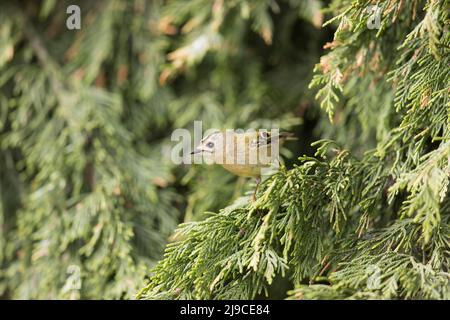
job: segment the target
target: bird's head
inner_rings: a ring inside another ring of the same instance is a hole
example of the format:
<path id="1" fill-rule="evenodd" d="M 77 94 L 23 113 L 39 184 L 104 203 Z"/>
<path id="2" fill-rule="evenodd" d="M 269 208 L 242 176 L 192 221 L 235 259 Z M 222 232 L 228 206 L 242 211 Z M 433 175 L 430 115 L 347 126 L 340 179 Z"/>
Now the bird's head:
<path id="1" fill-rule="evenodd" d="M 225 138 L 223 132 L 215 132 L 208 135 L 200 141 L 199 145 L 190 154 L 201 154 L 207 158 L 214 159 L 218 156 L 222 156 L 224 151 L 225 143 Z"/>

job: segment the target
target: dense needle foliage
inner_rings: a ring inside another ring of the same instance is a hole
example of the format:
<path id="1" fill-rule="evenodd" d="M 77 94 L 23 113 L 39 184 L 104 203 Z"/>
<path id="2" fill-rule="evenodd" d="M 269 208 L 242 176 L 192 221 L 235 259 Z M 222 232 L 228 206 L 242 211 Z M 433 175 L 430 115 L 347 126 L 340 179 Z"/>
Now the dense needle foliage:
<path id="1" fill-rule="evenodd" d="M 192 129 L 195 120 L 203 120 L 203 128 L 291 128 L 300 123 L 296 108 L 299 102 L 312 104 L 313 94 L 306 90 L 321 49 L 321 40 L 312 36 L 320 33 L 319 29 L 300 19 L 298 10 L 290 12 L 286 6 L 279 14 L 287 17 L 278 22 L 280 29 L 273 39 L 283 50 L 270 53 L 271 48 L 259 35 L 267 25 L 257 26 L 254 18 L 229 15 L 223 25 L 231 28 L 221 36 L 208 24 L 213 2 L 207 1 L 177 2 L 133 0 L 75 1 L 10 1 L 0 3 L 0 298 L 132 298 L 143 285 L 148 271 L 162 256 L 165 244 L 179 222 L 201 219 L 205 210 L 218 210 L 251 188 L 245 179 L 237 179 L 220 168 L 209 166 L 177 166 L 170 160 L 172 130 L 180 128 Z M 66 27 L 67 7 L 76 3 L 81 9 L 81 30 L 70 30 Z M 311 39 L 306 43 L 291 43 L 294 28 Z M 200 38 L 189 57 L 175 50 L 188 45 Z M 232 10 L 251 12 L 252 2 L 243 2 Z M 270 11 L 266 3 L 260 2 L 257 10 L 269 17 Z M 215 24 L 221 21 L 220 14 L 214 14 Z M 210 36 L 217 48 L 209 47 Z M 288 84 L 299 80 L 295 87 Z"/>
<path id="2" fill-rule="evenodd" d="M 2 298 L 131 298 L 150 299 L 287 297 L 293 299 L 354 298 L 449 299 L 450 221 L 450 199 L 448 189 L 450 174 L 450 0 L 323 1 L 316 0 L 66 1 L 6 1 L 0 4 L 0 292 Z M 203 128 L 281 128 L 296 132 L 300 139 L 283 150 L 288 165 L 261 183 L 255 203 L 251 201 L 252 184 L 213 166 L 174 165 L 170 159 L 172 130 L 179 128 L 192 129 L 195 120 L 203 120 Z M 77 3 L 82 10 L 81 30 L 66 29 L 67 6 Z M 72 266 L 80 269 L 81 285 L 77 290 L 70 286 Z M 380 15 L 378 28 L 367 27 L 374 14 L 368 6 L 377 5 Z"/>
<path id="3" fill-rule="evenodd" d="M 179 239 L 167 247 L 165 257 L 157 266 L 149 283 L 138 296 L 144 298 L 254 298 L 269 288 L 276 275 L 287 277 L 296 287 L 288 293 L 291 298 L 383 298 L 450 299 L 448 267 L 450 255 L 449 202 L 448 187 L 450 172 L 450 19 L 450 1 L 380 1 L 380 29 L 373 30 L 367 27 L 369 1 L 336 1 L 329 5 L 334 16 L 328 23 L 338 24 L 333 41 L 324 45 L 331 50 L 319 60 L 311 86 L 318 89 L 317 96 L 333 125 L 331 129 L 323 129 L 323 136 L 338 141 L 323 140 L 316 143 L 318 150 L 315 157 L 302 157 L 299 164 L 290 170 L 283 170 L 265 181 L 256 202 L 241 201 L 202 221 L 183 224 L 178 230 Z"/>

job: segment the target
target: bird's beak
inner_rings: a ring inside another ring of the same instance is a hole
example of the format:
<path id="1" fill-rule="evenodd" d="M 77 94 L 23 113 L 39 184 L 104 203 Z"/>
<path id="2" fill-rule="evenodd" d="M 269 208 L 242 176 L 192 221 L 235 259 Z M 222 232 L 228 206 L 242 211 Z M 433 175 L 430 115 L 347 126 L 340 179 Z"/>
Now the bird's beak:
<path id="1" fill-rule="evenodd" d="M 197 148 L 195 149 L 193 149 L 195 150 L 191 152 L 191 155 L 200 153 L 203 151 Z"/>

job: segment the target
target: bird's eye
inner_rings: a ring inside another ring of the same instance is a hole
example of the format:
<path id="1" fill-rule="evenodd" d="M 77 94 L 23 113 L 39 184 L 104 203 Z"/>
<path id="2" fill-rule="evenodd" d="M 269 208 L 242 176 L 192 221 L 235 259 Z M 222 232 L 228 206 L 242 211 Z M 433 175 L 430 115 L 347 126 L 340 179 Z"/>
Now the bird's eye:
<path id="1" fill-rule="evenodd" d="M 268 137 L 268 133 L 265 131 L 260 131 L 260 137 L 264 139 L 267 139 Z"/>
<path id="2" fill-rule="evenodd" d="M 213 148 L 214 147 L 214 143 L 213 142 L 209 142 L 205 145 L 209 148 Z"/>

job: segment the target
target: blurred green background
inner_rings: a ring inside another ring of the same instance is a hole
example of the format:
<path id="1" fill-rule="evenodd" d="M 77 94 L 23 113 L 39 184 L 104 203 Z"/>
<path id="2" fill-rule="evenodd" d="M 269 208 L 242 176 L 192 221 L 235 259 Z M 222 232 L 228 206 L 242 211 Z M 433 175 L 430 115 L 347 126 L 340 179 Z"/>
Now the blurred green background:
<path id="1" fill-rule="evenodd" d="M 287 144 L 283 152 L 288 168 L 301 155 L 310 153 L 309 145 L 320 131 L 321 137 L 332 133 L 326 116 L 320 118 L 313 91 L 308 89 L 314 66 L 319 60 L 324 44 L 332 38 L 332 30 L 321 28 L 324 17 L 322 1 L 283 0 L 275 1 L 258 0 L 88 1 L 46 1 L 2 1 L 0 8 L 0 296 L 6 299 L 131 298 L 144 283 L 150 268 L 161 258 L 166 243 L 178 223 L 202 218 L 205 212 L 218 210 L 244 194 L 252 192 L 252 182 L 234 176 L 217 166 L 174 165 L 170 160 L 171 134 L 177 128 L 193 129 L 194 121 L 203 121 L 203 128 L 279 128 L 293 132 L 301 139 Z M 68 5 L 79 5 L 81 16 L 81 29 L 69 30 L 66 25 Z"/>

